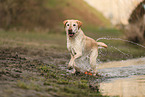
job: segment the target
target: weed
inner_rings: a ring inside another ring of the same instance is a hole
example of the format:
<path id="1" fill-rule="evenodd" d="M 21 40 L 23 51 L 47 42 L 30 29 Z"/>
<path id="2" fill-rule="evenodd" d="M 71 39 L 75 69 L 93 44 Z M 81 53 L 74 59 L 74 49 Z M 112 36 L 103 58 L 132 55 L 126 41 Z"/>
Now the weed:
<path id="1" fill-rule="evenodd" d="M 4 89 L 4 92 L 9 93 L 7 94 L 11 94 L 15 92 L 11 89 Z"/>
<path id="2" fill-rule="evenodd" d="M 17 83 L 17 86 L 24 89 L 29 89 L 29 87 L 26 83 L 19 80 Z"/>
<path id="3" fill-rule="evenodd" d="M 65 92 L 75 94 L 79 94 L 79 93 L 78 89 L 77 89 L 73 87 L 64 87 L 63 90 Z"/>
<path id="4" fill-rule="evenodd" d="M 78 84 L 78 87 L 82 89 L 84 89 L 88 88 L 88 84 L 86 83 L 82 83 Z"/>
<path id="5" fill-rule="evenodd" d="M 17 86 L 24 89 L 33 89 L 37 91 L 40 91 L 40 87 L 39 84 L 35 84 L 34 81 L 33 81 L 29 83 L 25 83 L 24 81 L 20 81 L 20 79 L 17 83 Z"/>
<path id="6" fill-rule="evenodd" d="M 58 82 L 56 83 L 61 84 L 69 84 L 69 80 L 61 79 L 60 79 L 56 81 Z"/>

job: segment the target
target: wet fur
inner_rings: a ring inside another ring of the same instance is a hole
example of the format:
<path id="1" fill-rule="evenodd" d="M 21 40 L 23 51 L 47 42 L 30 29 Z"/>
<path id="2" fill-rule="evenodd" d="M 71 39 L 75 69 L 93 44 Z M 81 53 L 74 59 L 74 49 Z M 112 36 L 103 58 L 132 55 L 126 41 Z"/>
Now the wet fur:
<path id="1" fill-rule="evenodd" d="M 81 21 L 75 20 L 66 20 L 62 23 L 64 23 L 64 27 L 66 32 L 67 38 L 67 48 L 69 51 L 71 55 L 71 57 L 70 61 L 68 65 L 68 68 L 73 68 L 73 72 L 71 73 L 75 73 L 77 69 L 79 72 L 79 67 L 78 69 L 76 65 L 80 65 L 75 63 L 75 60 L 82 57 L 87 57 L 89 54 L 90 59 L 88 60 L 90 60 L 89 65 L 90 65 L 93 72 L 93 75 L 96 75 L 97 71 L 97 66 L 96 59 L 98 55 L 98 46 L 101 46 L 107 48 L 107 45 L 101 42 L 97 42 L 93 39 L 85 35 L 81 29 L 82 23 Z M 71 38 L 69 35 L 69 30 L 70 30 L 74 33 L 75 33 Z M 74 25 L 75 23 L 75 27 Z M 84 72 L 86 72 L 85 70 Z"/>

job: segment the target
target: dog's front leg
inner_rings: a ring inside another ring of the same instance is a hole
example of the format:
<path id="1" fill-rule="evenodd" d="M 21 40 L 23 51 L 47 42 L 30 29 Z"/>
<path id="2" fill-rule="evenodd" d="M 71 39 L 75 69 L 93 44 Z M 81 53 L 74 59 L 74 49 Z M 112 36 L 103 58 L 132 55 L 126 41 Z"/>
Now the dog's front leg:
<path id="1" fill-rule="evenodd" d="M 78 52 L 78 53 L 75 54 L 77 55 L 74 55 L 74 60 L 82 56 L 82 52 Z"/>
<path id="2" fill-rule="evenodd" d="M 75 59 L 80 58 L 78 57 L 82 56 L 82 53 L 77 53 L 77 54 L 73 56 L 71 53 L 71 58 L 69 64 L 68 65 L 68 69 L 72 69 L 75 65 Z"/>
<path id="3" fill-rule="evenodd" d="M 80 57 L 82 56 L 82 52 L 78 52 L 80 53 L 76 53 L 76 55 L 74 57 L 73 62 L 73 66 L 76 67 L 75 60 Z"/>
<path id="4" fill-rule="evenodd" d="M 75 68 L 76 64 L 75 63 L 75 59 L 80 58 L 78 57 L 82 56 L 82 53 L 75 53 L 77 54 L 73 56 L 71 53 L 71 59 L 68 65 L 68 69 L 73 69 L 73 72 L 71 73 L 75 73 L 76 72 Z"/>
<path id="5" fill-rule="evenodd" d="M 73 69 L 74 70 L 70 73 L 74 74 L 76 71 L 74 67 L 75 67 L 74 57 L 71 53 L 71 58 L 69 64 L 68 63 L 68 68 L 69 70 Z"/>
<path id="6" fill-rule="evenodd" d="M 71 69 L 73 69 L 74 65 L 74 57 L 71 53 L 71 58 L 69 64 L 68 63 L 68 67 L 69 71 Z"/>

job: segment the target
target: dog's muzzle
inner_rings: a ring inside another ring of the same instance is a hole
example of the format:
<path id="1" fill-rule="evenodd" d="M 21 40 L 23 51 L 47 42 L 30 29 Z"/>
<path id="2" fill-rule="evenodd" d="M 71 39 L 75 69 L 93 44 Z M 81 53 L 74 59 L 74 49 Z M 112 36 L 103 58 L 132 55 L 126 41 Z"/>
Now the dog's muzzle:
<path id="1" fill-rule="evenodd" d="M 68 32 L 69 37 L 73 37 L 75 33 L 71 30 L 73 29 L 69 29 Z"/>

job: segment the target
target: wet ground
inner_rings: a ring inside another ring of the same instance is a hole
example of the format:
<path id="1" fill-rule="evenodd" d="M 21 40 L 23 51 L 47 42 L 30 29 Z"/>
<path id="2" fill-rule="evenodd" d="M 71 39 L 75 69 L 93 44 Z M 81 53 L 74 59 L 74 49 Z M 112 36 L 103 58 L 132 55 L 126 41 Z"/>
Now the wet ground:
<path id="1" fill-rule="evenodd" d="M 130 97 L 134 96 L 139 97 L 144 97 L 145 95 L 143 91 L 145 90 L 145 70 L 145 58 L 142 58 L 124 61 L 117 61 L 104 63 L 100 63 L 99 67 L 98 68 L 98 72 L 99 72 L 96 77 L 91 76 L 82 74 L 78 74 L 72 75 L 68 72 L 67 71 L 67 64 L 70 58 L 69 54 L 67 52 L 65 53 L 57 52 L 52 50 L 31 48 L 13 47 L 1 47 L 0 50 L 0 93 L 1 97 L 48 97 L 52 96 L 53 97 L 57 96 L 62 97 L 66 96 L 68 97 L 81 96 L 85 97 L 86 96 L 100 96 L 104 95 L 113 96 Z"/>
<path id="2" fill-rule="evenodd" d="M 72 97 L 77 96 L 81 97 L 90 96 L 98 96 L 102 97 L 103 96 L 99 93 L 98 86 L 99 85 L 92 84 L 93 81 L 98 78 L 82 74 L 73 75 L 68 72 L 66 68 L 68 61 L 70 57 L 68 53 L 54 52 L 53 51 L 53 50 L 38 49 L 34 49 L 18 47 L 1 47 L 0 50 L 0 93 L 1 97 L 57 97 Z"/>

